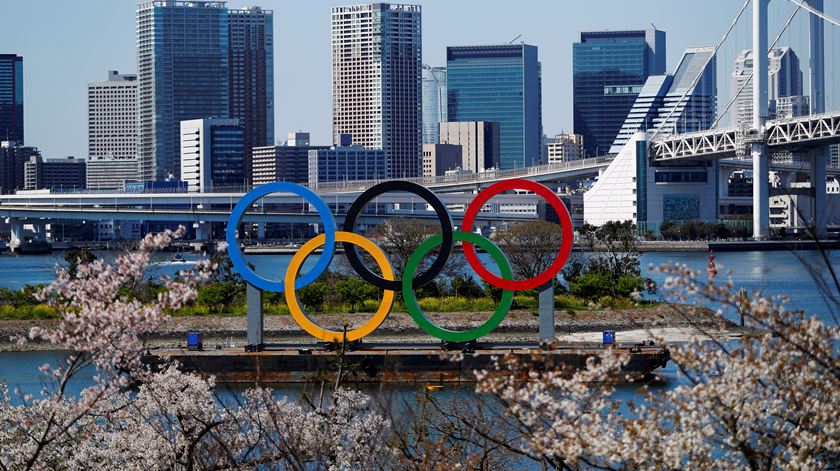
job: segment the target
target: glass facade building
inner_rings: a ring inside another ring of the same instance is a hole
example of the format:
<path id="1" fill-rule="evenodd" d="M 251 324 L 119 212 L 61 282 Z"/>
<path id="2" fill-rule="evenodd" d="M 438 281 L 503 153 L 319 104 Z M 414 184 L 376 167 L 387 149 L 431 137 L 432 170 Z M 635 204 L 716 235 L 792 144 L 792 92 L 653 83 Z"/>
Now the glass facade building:
<path id="1" fill-rule="evenodd" d="M 0 54 L 0 141 L 16 142 L 22 145 L 24 141 L 24 124 L 23 57 L 12 54 Z"/>
<path id="2" fill-rule="evenodd" d="M 500 168 L 505 169 L 525 167 L 537 164 L 541 157 L 542 115 L 541 106 L 541 68 L 538 58 L 537 46 L 518 44 L 510 45 L 447 47 L 447 101 L 449 122 L 478 121 L 498 122 L 500 137 Z"/>
<path id="3" fill-rule="evenodd" d="M 573 95 L 574 133 L 583 135 L 585 156 L 603 155 L 608 153 L 609 149 L 649 76 L 665 74 L 666 64 L 666 39 L 664 31 L 650 30 L 587 32 L 581 33 L 580 42 L 573 44 Z"/>
<path id="4" fill-rule="evenodd" d="M 390 174 L 389 161 L 386 151 L 379 149 L 367 149 L 358 145 L 350 145 L 309 151 L 309 164 L 308 179 L 310 187 L 316 187 L 317 183 L 324 182 L 368 180 L 388 178 Z"/>
<path id="5" fill-rule="evenodd" d="M 264 10 L 259 7 L 250 7 L 245 9 L 230 10 L 228 22 L 229 34 L 229 76 L 230 90 L 229 94 L 230 110 L 230 117 L 238 119 L 244 130 L 245 170 L 247 178 L 251 181 L 252 151 L 253 147 L 268 146 L 274 143 L 273 10 Z"/>
<path id="6" fill-rule="evenodd" d="M 436 67 L 424 66 L 422 72 L 422 101 L 423 113 L 422 117 L 423 129 L 423 144 L 429 144 L 440 143 L 439 123 L 447 122 L 447 72 L 445 67 Z"/>
<path id="7" fill-rule="evenodd" d="M 159 0 L 140 4 L 137 13 L 138 92 L 139 135 L 138 151 L 143 181 L 163 180 L 170 176 L 180 176 L 179 141 L 180 121 L 207 117 L 228 118 L 230 108 L 228 70 L 228 12 L 224 2 L 214 1 L 195 2 Z"/>

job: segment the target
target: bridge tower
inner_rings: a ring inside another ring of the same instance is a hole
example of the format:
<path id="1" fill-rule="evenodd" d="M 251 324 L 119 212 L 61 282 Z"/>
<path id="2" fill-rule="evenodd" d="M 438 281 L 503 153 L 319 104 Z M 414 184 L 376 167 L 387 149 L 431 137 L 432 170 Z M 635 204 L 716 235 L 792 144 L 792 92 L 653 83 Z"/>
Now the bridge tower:
<path id="1" fill-rule="evenodd" d="M 752 132 L 757 136 L 763 136 L 765 123 L 767 119 L 769 106 L 768 93 L 768 28 L 767 21 L 769 0 L 753 0 L 753 98 L 753 109 Z M 769 155 L 764 141 L 756 139 L 751 142 L 751 154 L 753 162 L 753 238 L 758 239 L 766 239 L 769 235 Z"/>
<path id="2" fill-rule="evenodd" d="M 824 23 L 822 18 L 809 12 L 809 65 L 810 97 L 811 115 L 825 113 L 825 62 Z M 826 165 L 828 146 L 823 146 L 810 150 L 810 174 L 811 190 L 813 194 L 813 216 L 812 223 L 815 228 L 815 237 L 822 238 L 827 237 L 827 220 Z M 824 10 L 824 0 L 805 0 L 808 5 L 821 14 Z"/>

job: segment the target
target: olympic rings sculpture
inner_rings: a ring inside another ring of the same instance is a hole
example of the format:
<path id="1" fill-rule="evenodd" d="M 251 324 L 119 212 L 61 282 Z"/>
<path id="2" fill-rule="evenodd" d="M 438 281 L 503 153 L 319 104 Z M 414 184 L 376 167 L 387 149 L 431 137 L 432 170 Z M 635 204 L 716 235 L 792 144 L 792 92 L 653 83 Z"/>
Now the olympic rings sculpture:
<path id="1" fill-rule="evenodd" d="M 259 186 L 243 196 L 233 209 L 227 223 L 226 240 L 232 264 L 248 283 L 261 290 L 282 293 L 294 320 L 302 329 L 319 340 L 334 342 L 359 340 L 375 331 L 387 317 L 393 307 L 397 291 L 401 290 L 406 309 L 414 321 L 427 333 L 444 341 L 462 343 L 469 342 L 489 333 L 504 320 L 512 304 L 514 291 L 531 289 L 544 285 L 556 276 L 569 258 L 573 242 L 572 225 L 568 210 L 556 194 L 543 185 L 524 179 L 511 179 L 496 183 L 479 192 L 464 212 L 462 230 L 454 230 L 451 217 L 445 204 L 430 189 L 411 182 L 395 180 L 383 182 L 364 191 L 349 208 L 342 231 L 338 231 L 329 206 L 316 194 L 303 186 L 286 182 L 275 182 Z M 562 239 L 555 260 L 543 273 L 526 280 L 514 280 L 510 263 L 500 248 L 489 239 L 473 232 L 473 224 L 485 204 L 496 194 L 514 189 L 531 191 L 543 197 L 555 211 L 561 223 Z M 237 229 L 247 210 L 260 198 L 276 192 L 291 193 L 301 197 L 317 211 L 323 223 L 324 232 L 301 246 L 291 260 L 282 281 L 275 281 L 260 276 L 246 265 L 237 240 Z M 431 282 L 443 270 L 456 242 L 461 242 L 467 264 L 487 283 L 502 290 L 501 300 L 491 317 L 482 325 L 466 331 L 454 331 L 438 326 L 425 316 L 416 299 L 415 290 Z M 377 197 L 388 192 L 409 192 L 426 201 L 434 210 L 440 222 L 441 232 L 422 242 L 408 259 L 402 279 L 397 280 L 386 254 L 371 240 L 355 232 L 356 222 L 367 205 Z M 349 263 L 363 280 L 384 290 L 380 306 L 369 320 L 362 325 L 346 332 L 327 329 L 311 318 L 297 299 L 296 290 L 313 283 L 330 265 L 337 241 L 342 243 Z M 477 255 L 475 245 L 486 251 L 498 266 L 501 276 L 495 275 L 482 264 Z M 315 265 L 303 276 L 297 277 L 306 258 L 321 246 L 323 249 Z M 358 255 L 357 246 L 371 255 L 379 268 L 381 276 L 371 271 Z M 423 273 L 416 275 L 424 256 L 439 246 L 440 250 L 434 261 Z"/>

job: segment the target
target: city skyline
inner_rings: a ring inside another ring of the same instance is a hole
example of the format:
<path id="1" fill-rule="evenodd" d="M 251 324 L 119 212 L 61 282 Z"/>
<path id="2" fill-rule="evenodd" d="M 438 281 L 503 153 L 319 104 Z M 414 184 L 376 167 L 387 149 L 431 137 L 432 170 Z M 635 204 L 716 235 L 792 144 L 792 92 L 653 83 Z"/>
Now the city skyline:
<path id="1" fill-rule="evenodd" d="M 685 47 L 715 44 L 740 5 L 720 0 L 693 14 L 689 22 L 680 6 L 664 1 L 647 2 L 645 10 L 617 1 L 598 2 L 604 8 L 589 8 L 579 5 L 541 5 L 539 16 L 531 9 L 510 12 L 503 2 L 460 2 L 452 4 L 434 0 L 413 3 L 423 6 L 423 62 L 432 66 L 444 66 L 447 45 L 503 44 L 522 34 L 517 40 L 538 46 L 543 67 L 543 127 L 546 135 L 572 131 L 571 86 L 571 46 L 581 31 L 605 29 L 640 29 L 654 25 L 668 34 L 667 69 L 672 69 Z M 45 17 L 21 2 L 3 6 L 17 20 L 0 32 L 1 52 L 24 56 L 27 144 L 40 147 L 45 157 L 72 155 L 87 157 L 85 89 L 88 82 L 99 80 L 109 69 L 136 74 L 135 33 L 136 2 L 91 1 L 80 4 L 52 3 L 52 14 Z M 329 8 L 360 2 L 316 1 L 302 4 L 297 16 L 275 16 L 275 136 L 284 136 L 288 131 L 301 130 L 311 132 L 313 145 L 330 143 L 330 111 Z M 805 51 L 802 31 L 806 15 L 800 15 L 782 40 L 795 49 Z M 770 27 L 772 37 L 794 7 L 778 1 L 780 7 L 771 10 Z M 731 51 L 723 50 L 718 62 L 719 73 L 729 75 L 741 47 Z M 831 56 L 838 46 L 840 35 L 826 29 L 826 56 Z M 840 101 L 839 83 L 830 83 L 826 106 L 831 108 Z M 733 33 L 742 47 L 750 38 L 747 30 L 740 27 Z M 265 9 L 282 10 L 282 1 L 256 2 Z M 840 9 L 839 4 L 826 4 L 826 12 L 835 17 Z M 227 7 L 242 8 L 253 4 L 232 0 Z M 608 19 L 599 15 L 605 8 L 613 12 Z M 721 87 L 721 107 L 729 92 Z M 827 75 L 836 75 L 837 66 L 833 64 Z M 564 18 L 560 24 L 566 28 L 557 28 L 557 18 Z M 58 72 L 62 78 L 57 87 L 55 77 Z M 88 49 L 95 54 L 77 54 Z M 54 42 L 54 37 L 70 38 Z"/>

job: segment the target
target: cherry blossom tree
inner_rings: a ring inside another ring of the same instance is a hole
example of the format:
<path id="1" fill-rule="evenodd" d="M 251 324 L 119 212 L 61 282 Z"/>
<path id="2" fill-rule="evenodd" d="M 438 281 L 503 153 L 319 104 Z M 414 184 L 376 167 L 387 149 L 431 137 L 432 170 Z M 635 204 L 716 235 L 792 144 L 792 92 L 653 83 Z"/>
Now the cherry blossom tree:
<path id="1" fill-rule="evenodd" d="M 74 277 L 60 268 L 55 281 L 38 294 L 42 300 L 57 308 L 64 318 L 54 329 L 32 328 L 28 341 L 41 340 L 72 353 L 58 365 L 43 364 L 41 371 L 53 381 L 38 395 L 25 396 L 13 406 L 10 392 L 3 387 L 0 402 L 0 469 L 201 469 L 252 468 L 266 465 L 292 469 L 371 469 L 393 457 L 393 451 L 382 438 L 389 424 L 373 407 L 365 394 L 344 389 L 336 390 L 325 405 L 303 404 L 287 400 L 266 389 L 250 389 L 227 403 L 215 395 L 214 379 L 181 372 L 174 363 L 153 372 L 142 364 L 143 337 L 161 327 L 170 313 L 196 297 L 196 286 L 209 278 L 216 266 L 204 260 L 175 279 L 164 278 L 165 290 L 159 294 L 156 303 L 144 303 L 130 296 L 124 288 L 141 282 L 152 253 L 184 234 L 182 229 L 144 238 L 138 250 L 120 256 L 113 265 L 97 260 L 79 265 Z M 94 384 L 75 395 L 68 393 L 68 383 L 87 367 L 95 370 Z"/>

